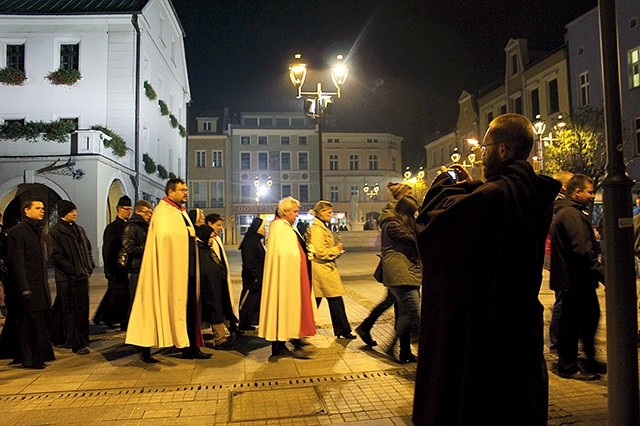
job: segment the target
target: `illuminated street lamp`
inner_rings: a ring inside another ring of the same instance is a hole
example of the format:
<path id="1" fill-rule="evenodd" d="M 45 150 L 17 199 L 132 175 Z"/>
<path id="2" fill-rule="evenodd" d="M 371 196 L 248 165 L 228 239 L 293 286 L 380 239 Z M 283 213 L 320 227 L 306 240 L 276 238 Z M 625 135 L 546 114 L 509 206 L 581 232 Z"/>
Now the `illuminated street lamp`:
<path id="1" fill-rule="evenodd" d="M 261 181 L 257 176 L 254 180 L 254 185 L 256 189 L 256 196 L 255 198 L 256 204 L 260 204 L 260 200 L 265 197 L 267 202 L 270 200 L 268 198 L 271 186 L 273 185 L 273 181 L 270 175 L 264 185 Z"/>
<path id="2" fill-rule="evenodd" d="M 534 172 L 539 173 L 543 168 L 543 150 L 542 135 L 546 129 L 546 124 L 541 118 L 540 114 L 536 115 L 536 120 L 533 124 L 533 130 L 536 137 L 536 154 L 533 158 Z"/>
<path id="3" fill-rule="evenodd" d="M 378 196 L 379 194 L 380 188 L 378 183 L 377 183 L 372 187 L 370 187 L 368 183 L 365 183 L 363 188 L 363 192 L 368 196 L 371 201 L 371 209 L 370 218 L 373 219 L 373 198 Z"/>
<path id="4" fill-rule="evenodd" d="M 289 75 L 291 82 L 296 89 L 296 98 L 300 98 L 305 97 L 304 106 L 304 110 L 307 115 L 318 120 L 319 160 L 319 181 L 320 199 L 324 199 L 323 192 L 324 185 L 323 178 L 322 128 L 322 119 L 323 115 L 330 112 L 332 102 L 332 96 L 341 97 L 341 89 L 346 81 L 349 71 L 348 67 L 343 63 L 344 55 L 337 55 L 337 61 L 331 68 L 331 76 L 335 91 L 331 92 L 322 91 L 321 82 L 318 82 L 315 91 L 304 91 L 303 86 L 305 82 L 307 74 L 307 64 L 302 61 L 301 54 L 295 54 L 294 61 L 289 67 Z"/>
<path id="5" fill-rule="evenodd" d="M 411 171 L 409 167 L 407 166 L 403 174 L 403 183 L 408 185 L 412 188 L 413 196 L 417 201 L 421 203 L 426 193 L 427 189 L 427 185 L 425 181 L 425 172 L 423 168 L 424 167 L 420 167 L 418 172 L 414 175 Z"/>

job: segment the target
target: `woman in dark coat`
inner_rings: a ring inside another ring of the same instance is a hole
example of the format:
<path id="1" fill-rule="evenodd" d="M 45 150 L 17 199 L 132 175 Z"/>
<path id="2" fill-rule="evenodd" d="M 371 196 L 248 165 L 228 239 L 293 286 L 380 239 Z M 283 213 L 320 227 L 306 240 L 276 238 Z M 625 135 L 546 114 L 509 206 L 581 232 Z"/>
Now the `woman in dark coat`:
<path id="1" fill-rule="evenodd" d="M 240 322 L 239 326 L 241 330 L 255 330 L 254 326 L 259 320 L 261 297 L 263 272 L 265 256 L 265 249 L 262 241 L 265 235 L 265 221 L 260 218 L 255 218 L 246 233 L 239 247 L 242 254 L 242 276 L 243 286 L 240 298 L 239 309 Z"/>
<path id="2" fill-rule="evenodd" d="M 229 288 L 226 278 L 227 274 L 223 263 L 209 245 L 213 242 L 213 228 L 207 225 L 201 225 L 196 230 L 198 249 L 200 273 L 200 297 L 202 316 L 202 321 L 210 323 L 214 337 L 214 349 L 235 349 L 234 339 L 225 324 L 226 320 L 233 328 L 238 322 L 232 308 Z"/>

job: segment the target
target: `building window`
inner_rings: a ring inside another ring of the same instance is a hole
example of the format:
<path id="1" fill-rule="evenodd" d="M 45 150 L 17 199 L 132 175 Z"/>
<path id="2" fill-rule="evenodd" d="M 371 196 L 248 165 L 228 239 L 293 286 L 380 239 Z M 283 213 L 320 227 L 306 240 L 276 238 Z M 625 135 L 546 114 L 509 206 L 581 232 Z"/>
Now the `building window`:
<path id="1" fill-rule="evenodd" d="M 209 208 L 224 208 L 224 181 L 210 181 L 210 203 Z"/>
<path id="2" fill-rule="evenodd" d="M 308 140 L 307 136 L 299 136 L 298 139 L 298 145 L 306 145 L 308 144 Z"/>
<path id="3" fill-rule="evenodd" d="M 290 145 L 290 137 L 288 136 L 281 136 L 281 145 Z"/>
<path id="4" fill-rule="evenodd" d="M 359 169 L 359 156 L 354 154 L 351 154 L 349 157 L 349 170 L 354 171 L 360 170 Z"/>
<path id="5" fill-rule="evenodd" d="M 299 201 L 302 202 L 309 202 L 309 188 L 308 184 L 300 184 L 299 187 Z"/>
<path id="6" fill-rule="evenodd" d="M 513 98 L 513 104 L 514 112 L 518 114 L 522 114 L 523 110 L 522 99 L 521 95 Z"/>
<path id="7" fill-rule="evenodd" d="M 308 153 L 306 152 L 299 152 L 298 155 L 298 170 L 308 170 L 309 167 L 308 162 Z"/>
<path id="8" fill-rule="evenodd" d="M 499 108 L 499 115 L 503 115 L 507 113 L 507 108 L 506 104 L 502 104 Z"/>
<path id="9" fill-rule="evenodd" d="M 240 154 L 240 170 L 250 170 L 251 168 L 251 153 L 249 152 L 243 152 L 241 153 Z"/>
<path id="10" fill-rule="evenodd" d="M 260 118 L 259 121 L 259 127 L 273 127 L 273 118 Z"/>
<path id="11" fill-rule="evenodd" d="M 640 47 L 634 49 L 630 51 L 629 56 L 630 87 L 631 89 L 635 88 L 640 87 Z"/>
<path id="12" fill-rule="evenodd" d="M 195 165 L 197 168 L 201 168 L 206 167 L 206 151 L 202 150 L 198 150 L 194 153 L 196 154 L 195 161 Z"/>
<path id="13" fill-rule="evenodd" d="M 510 58 L 511 70 L 511 72 L 510 76 L 512 76 L 512 77 L 518 74 L 518 58 L 517 54 L 512 54 Z"/>
<path id="14" fill-rule="evenodd" d="M 580 99 L 580 106 L 583 107 L 588 106 L 590 103 L 589 80 L 589 74 L 587 70 L 579 75 Z"/>
<path id="15" fill-rule="evenodd" d="M 268 170 L 268 152 L 259 152 L 258 155 L 258 170 Z"/>
<path id="16" fill-rule="evenodd" d="M 329 170 L 333 171 L 337 171 L 339 169 L 338 164 L 338 155 L 334 154 L 330 154 L 332 155 L 329 155 Z"/>
<path id="17" fill-rule="evenodd" d="M 240 140 L 240 144 L 243 145 L 250 145 L 250 136 L 241 136 Z"/>
<path id="18" fill-rule="evenodd" d="M 359 187 L 355 185 L 352 185 L 350 188 L 350 198 L 356 197 L 357 198 L 359 194 Z M 357 221 L 357 218 L 356 219 Z"/>
<path id="19" fill-rule="evenodd" d="M 338 186 L 333 185 L 331 186 L 330 187 L 330 201 L 335 202 L 339 201 L 338 200 Z"/>
<path id="20" fill-rule="evenodd" d="M 207 200 L 207 185 L 206 181 L 189 181 L 190 192 L 189 197 L 192 201 L 192 206 L 195 208 L 206 208 Z"/>
<path id="21" fill-rule="evenodd" d="M 212 122 L 210 121 L 203 121 L 202 124 L 202 130 L 205 132 L 211 132 L 212 128 Z"/>
<path id="22" fill-rule="evenodd" d="M 281 170 L 291 170 L 291 153 L 289 152 L 281 152 L 280 158 L 280 162 Z"/>
<path id="23" fill-rule="evenodd" d="M 486 118 L 487 126 L 493 120 L 494 116 L 492 111 L 490 111 L 486 113 Z"/>
<path id="24" fill-rule="evenodd" d="M 19 45 L 6 45 L 6 64 L 7 68 L 11 68 L 25 72 L 24 59 L 25 50 L 24 49 L 24 43 Z"/>
<path id="25" fill-rule="evenodd" d="M 253 199 L 251 193 L 251 185 L 242 184 L 240 190 L 241 202 L 244 202 L 253 201 Z"/>
<path id="26" fill-rule="evenodd" d="M 220 150 L 215 150 L 213 151 L 212 152 L 212 167 L 217 168 L 223 167 L 223 152 Z"/>
<path id="27" fill-rule="evenodd" d="M 291 118 L 290 123 L 291 123 L 290 126 L 296 128 L 300 128 L 304 127 L 304 119 L 302 118 Z"/>
<path id="28" fill-rule="evenodd" d="M 558 84 L 557 79 L 554 79 L 548 82 L 549 109 L 549 114 L 555 113 L 559 111 L 559 99 Z"/>
<path id="29" fill-rule="evenodd" d="M 68 70 L 79 70 L 79 44 L 60 44 L 60 68 Z"/>
<path id="30" fill-rule="evenodd" d="M 268 140 L 267 136 L 258 136 L 258 145 L 267 145 Z"/>
<path id="31" fill-rule="evenodd" d="M 291 189 L 291 185 L 289 184 L 285 184 L 281 185 L 281 198 L 284 198 L 292 195 Z"/>
<path id="32" fill-rule="evenodd" d="M 281 128 L 286 128 L 290 126 L 289 121 L 287 118 L 276 118 L 276 127 Z"/>
<path id="33" fill-rule="evenodd" d="M 540 114 L 539 89 L 537 88 L 531 90 L 530 94 L 531 102 L 531 118 L 535 120 L 536 116 Z"/>
<path id="34" fill-rule="evenodd" d="M 636 147 L 636 153 L 639 154 L 640 154 L 640 118 L 636 118 L 635 121 L 635 127 Z"/>
<path id="35" fill-rule="evenodd" d="M 369 170 L 378 170 L 378 156 L 374 154 L 375 155 L 369 155 Z"/>

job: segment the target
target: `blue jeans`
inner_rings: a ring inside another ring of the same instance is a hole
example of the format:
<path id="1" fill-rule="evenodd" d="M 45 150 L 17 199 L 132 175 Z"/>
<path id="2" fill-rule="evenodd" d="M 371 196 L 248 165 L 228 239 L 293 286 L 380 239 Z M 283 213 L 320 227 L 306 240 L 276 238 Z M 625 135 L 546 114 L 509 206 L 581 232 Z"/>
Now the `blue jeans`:
<path id="1" fill-rule="evenodd" d="M 411 354 L 410 341 L 412 330 L 417 336 L 420 323 L 420 286 L 402 285 L 400 286 L 388 287 L 389 291 L 393 294 L 397 302 L 398 309 L 398 313 L 395 326 L 395 330 L 400 342 L 400 354 Z"/>

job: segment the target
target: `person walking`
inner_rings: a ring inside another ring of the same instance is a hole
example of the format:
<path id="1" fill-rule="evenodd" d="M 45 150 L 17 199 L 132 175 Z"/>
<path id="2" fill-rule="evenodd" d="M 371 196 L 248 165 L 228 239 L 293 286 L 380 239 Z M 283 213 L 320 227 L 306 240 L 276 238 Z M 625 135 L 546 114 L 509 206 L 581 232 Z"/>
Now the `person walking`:
<path id="1" fill-rule="evenodd" d="M 134 206 L 134 212 L 131 218 L 127 223 L 122 234 L 122 246 L 126 256 L 126 260 L 124 268 L 128 274 L 129 294 L 129 304 L 127 316 L 127 323 L 130 316 L 136 290 L 149 227 L 149 223 L 153 214 L 153 206 L 147 200 L 138 200 Z M 159 361 L 150 355 L 150 347 L 139 347 L 140 357 L 143 362 L 150 363 L 155 363 Z"/>
<path id="2" fill-rule="evenodd" d="M 575 174 L 566 185 L 567 197 L 557 199 L 554 205 L 554 215 L 550 230 L 551 248 L 550 287 L 557 294 L 562 306 L 558 321 L 557 347 L 558 351 L 558 373 L 561 377 L 578 380 L 597 380 L 600 374 L 606 373 L 606 365 L 595 359 L 595 337 L 600 316 L 600 309 L 596 290 L 599 282 L 604 283 L 604 268 L 598 259 L 597 244 L 587 205 L 596 197 L 592 179 L 582 174 Z M 581 340 L 586 360 L 582 361 L 578 359 L 578 340 Z"/>
<path id="3" fill-rule="evenodd" d="M 125 195 L 119 198 L 117 205 L 117 217 L 105 227 L 103 235 L 103 247 L 102 254 L 104 266 L 104 274 L 108 281 L 108 287 L 97 309 L 93 319 L 94 324 L 104 323 L 109 329 L 117 325 L 122 331 L 126 330 L 128 317 L 128 310 L 130 302 L 128 277 L 123 265 L 119 265 L 118 260 L 122 246 L 122 236 L 126 225 L 132 213 L 132 206 L 131 199 Z"/>
<path id="4" fill-rule="evenodd" d="M 78 215 L 76 205 L 70 201 L 60 200 L 57 205 L 59 219 L 57 224 L 49 230 L 49 240 L 50 260 L 55 269 L 56 297 L 53 307 L 54 319 L 54 332 L 52 338 L 55 344 L 68 348 L 78 355 L 85 355 L 90 353 L 89 346 L 89 279 L 95 266 L 91 252 L 91 244 L 84 229 L 76 223 Z"/>
<path id="5" fill-rule="evenodd" d="M 323 297 L 327 298 L 334 334 L 337 338 L 352 339 L 357 337 L 351 333 L 351 327 L 347 317 L 344 302 L 342 296 L 346 290 L 335 261 L 344 251 L 343 242 L 336 242 L 333 233 L 329 227 L 333 206 L 329 201 L 319 200 L 311 212 L 315 217 L 310 227 L 310 231 L 306 242 L 312 258 L 312 282 L 317 305 L 319 307 Z"/>
<path id="6" fill-rule="evenodd" d="M 404 363 L 416 362 L 416 358 L 411 349 L 411 339 L 412 331 L 417 334 L 420 324 L 420 287 L 422 283 L 422 269 L 417 250 L 414 229 L 415 214 L 418 209 L 418 203 L 412 196 L 408 195 L 397 201 L 392 214 L 381 217 L 381 237 L 382 259 L 383 283 L 393 295 L 397 303 L 398 313 L 395 324 L 395 337 L 388 350 L 389 354 L 393 356 L 395 341 L 399 340 L 400 351 L 397 361 Z"/>
<path id="7" fill-rule="evenodd" d="M 305 242 L 293 226 L 299 212 L 300 202 L 292 197 L 286 197 L 278 202 L 277 216 L 271 224 L 268 233 L 258 329 L 258 336 L 272 343 L 272 356 L 292 355 L 295 357 L 306 358 L 310 355 L 303 338 L 314 335 L 316 331 L 314 319 L 314 297 L 311 279 L 311 268 Z M 290 351 L 285 345 L 288 340 L 294 345 L 294 351 Z"/>
<path id="8" fill-rule="evenodd" d="M 230 294 L 231 290 L 227 278 L 226 267 L 211 245 L 215 244 L 215 232 L 209 225 L 201 225 L 196 230 L 200 268 L 200 286 L 202 321 L 211 325 L 214 342 L 214 350 L 230 350 L 235 349 L 235 334 L 230 332 L 224 323 L 236 325 L 238 321 L 234 313 Z"/>
<path id="9" fill-rule="evenodd" d="M 125 343 L 146 348 L 155 346 L 163 348 L 173 346 L 180 349 L 184 359 L 208 359 L 212 355 L 201 351 L 203 345 L 198 308 L 198 267 L 195 229 L 184 207 L 188 197 L 188 188 L 186 182 L 179 178 L 168 179 L 165 189 L 166 196 L 158 203 L 151 219 L 129 322 Z"/>
<path id="10" fill-rule="evenodd" d="M 369 314 L 355 330 L 356 334 L 362 339 L 365 344 L 372 347 L 377 345 L 377 341 L 373 339 L 370 333 L 373 326 L 377 320 L 386 310 L 395 305 L 395 299 L 392 293 L 386 288 L 386 293 L 385 298 L 377 305 L 373 308 Z M 381 213 L 381 218 L 388 215 L 392 214 L 397 200 L 407 195 L 411 195 L 413 190 L 409 185 L 398 182 L 388 182 L 387 187 L 392 199 L 383 209 Z M 397 309 L 394 309 L 395 318 L 397 322 Z"/>
<path id="11" fill-rule="evenodd" d="M 548 176 L 536 175 L 528 160 L 535 138 L 531 122 L 520 114 L 502 114 L 491 121 L 481 146 L 485 182 L 474 181 L 461 165 L 452 166 L 456 181 L 447 172 L 438 175 L 427 193 L 416 221 L 417 243 L 423 267 L 422 313 L 412 422 L 422 425 L 462 424 L 547 424 L 548 378 L 544 354 L 543 307 L 538 298 L 542 277 L 545 241 L 551 219 L 553 202 L 562 184 Z M 499 348 L 498 355 L 486 348 Z"/>
<path id="12" fill-rule="evenodd" d="M 241 331 L 254 331 L 259 321 L 261 297 L 263 273 L 265 258 L 265 249 L 262 241 L 265 237 L 266 221 L 260 218 L 255 218 L 252 222 L 244 236 L 242 241 L 238 248 L 241 252 L 242 260 L 242 291 L 240 296 L 239 309 L 239 327 Z"/>
<path id="13" fill-rule="evenodd" d="M 10 320 L 2 330 L 3 336 L 17 336 L 17 345 L 2 338 L 3 350 L 7 349 L 4 345 L 11 347 L 14 363 L 21 363 L 23 367 L 33 369 L 45 369 L 45 362 L 56 360 L 48 329 L 50 318 L 51 297 L 49 288 L 44 238 L 43 223 L 45 208 L 42 199 L 30 198 L 23 203 L 23 218 L 21 222 L 9 230 L 7 236 L 7 251 L 8 271 L 5 282 L 7 294 Z"/>

